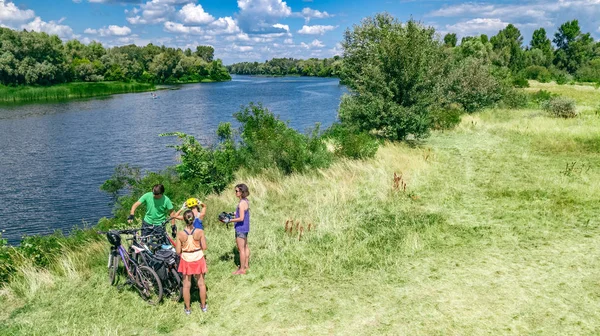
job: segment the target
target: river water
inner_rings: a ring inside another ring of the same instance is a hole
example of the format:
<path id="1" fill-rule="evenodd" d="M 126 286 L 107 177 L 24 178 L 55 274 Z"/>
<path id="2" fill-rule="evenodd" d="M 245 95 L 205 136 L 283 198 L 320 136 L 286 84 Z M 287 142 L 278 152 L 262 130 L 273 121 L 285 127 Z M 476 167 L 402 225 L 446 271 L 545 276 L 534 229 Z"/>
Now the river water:
<path id="1" fill-rule="evenodd" d="M 220 122 L 234 122 L 232 115 L 243 105 L 253 102 L 260 102 L 298 131 L 304 131 L 319 121 L 324 128 L 330 125 L 337 119 L 337 110 L 341 96 L 346 90 L 337 79 L 297 77 L 274 78 L 235 76 L 231 82 L 183 85 L 177 90 L 157 91 L 159 99 L 152 99 L 149 93 L 115 95 L 105 98 L 55 103 L 0 107 L 0 198 L 3 209 L 0 213 L 0 232 L 13 244 L 18 243 L 22 235 L 46 234 L 58 229 L 66 231 L 76 226 L 95 224 L 99 218 L 111 216 L 110 196 L 99 190 L 100 185 L 111 176 L 116 165 L 126 163 L 140 167 L 145 171 L 156 171 L 177 163 L 177 153 L 166 145 L 177 143 L 175 137 L 158 137 L 160 133 L 179 131 L 195 136 L 202 145 L 208 145 L 215 141 L 215 132 Z"/>

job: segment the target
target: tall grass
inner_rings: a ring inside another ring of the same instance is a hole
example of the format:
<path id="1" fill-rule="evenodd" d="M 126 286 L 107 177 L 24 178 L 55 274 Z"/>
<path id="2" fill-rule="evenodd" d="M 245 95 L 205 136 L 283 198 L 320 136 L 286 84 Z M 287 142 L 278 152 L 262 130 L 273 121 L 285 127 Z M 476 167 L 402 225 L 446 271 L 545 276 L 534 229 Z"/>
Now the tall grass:
<path id="1" fill-rule="evenodd" d="M 596 334 L 600 331 L 599 302 L 600 284 L 600 229 L 598 224 L 600 181 L 600 150 L 594 143 L 600 142 L 600 118 L 590 111 L 568 120 L 552 118 L 538 110 L 490 110 L 466 116 L 454 131 L 436 132 L 421 145 L 389 144 L 380 147 L 375 158 L 365 161 L 338 160 L 330 167 L 312 173 L 285 175 L 273 170 L 256 176 L 241 171 L 234 183 L 245 182 L 251 191 L 252 228 L 248 239 L 252 252 L 249 275 L 234 276 L 233 232 L 215 220 L 219 212 L 232 210 L 236 203 L 231 186 L 221 195 L 202 200 L 209 206 L 205 222 L 208 241 L 208 314 L 202 314 L 196 303 L 190 317 L 184 316 L 182 303 L 165 302 L 155 308 L 144 304 L 134 291 L 111 288 L 106 281 L 106 244 L 94 242 L 86 248 L 69 249 L 55 266 L 38 274 L 26 269 L 0 293 L 0 334 L 48 335 L 179 334 L 265 334 L 270 335 L 349 334 L 477 334 Z M 305 229 L 302 233 L 285 231 L 285 222 L 291 219 Z M 567 171 L 566 163 L 576 161 L 592 168 Z M 394 188 L 393 173 L 401 174 L 402 188 Z"/>
<path id="2" fill-rule="evenodd" d="M 51 101 L 64 100 L 72 98 L 84 98 L 98 96 L 102 96 L 120 93 L 142 92 L 155 89 L 153 84 L 132 82 L 131 83 L 115 82 L 105 82 L 85 83 L 82 82 L 78 83 L 72 83 L 57 85 L 46 87 L 38 87 L 24 86 L 16 87 L 0 86 L 0 103 L 13 103 L 43 101 Z"/>

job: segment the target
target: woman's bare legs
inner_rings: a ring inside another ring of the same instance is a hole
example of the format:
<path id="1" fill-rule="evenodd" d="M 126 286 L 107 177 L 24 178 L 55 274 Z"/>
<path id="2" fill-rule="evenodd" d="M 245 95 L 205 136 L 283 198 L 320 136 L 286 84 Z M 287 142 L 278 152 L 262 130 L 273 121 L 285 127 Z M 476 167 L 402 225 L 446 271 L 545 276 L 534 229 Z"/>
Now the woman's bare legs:
<path id="1" fill-rule="evenodd" d="M 204 279 L 204 274 L 198 274 L 200 275 L 196 275 L 197 279 L 197 283 L 199 290 L 201 306 L 201 308 L 205 308 L 206 306 L 206 287 Z"/>
<path id="2" fill-rule="evenodd" d="M 192 275 L 184 275 L 183 284 L 183 295 L 185 307 L 185 309 L 190 310 L 190 303 L 191 297 L 190 293 L 191 285 L 191 281 Z"/>
<path id="3" fill-rule="evenodd" d="M 246 237 L 245 242 L 245 259 L 244 270 L 247 270 L 249 267 L 250 251 L 248 243 Z"/>
<path id="4" fill-rule="evenodd" d="M 239 253 L 240 265 L 238 269 L 234 274 L 244 274 L 247 264 L 247 248 L 246 239 L 242 238 L 236 237 L 236 243 Z"/>

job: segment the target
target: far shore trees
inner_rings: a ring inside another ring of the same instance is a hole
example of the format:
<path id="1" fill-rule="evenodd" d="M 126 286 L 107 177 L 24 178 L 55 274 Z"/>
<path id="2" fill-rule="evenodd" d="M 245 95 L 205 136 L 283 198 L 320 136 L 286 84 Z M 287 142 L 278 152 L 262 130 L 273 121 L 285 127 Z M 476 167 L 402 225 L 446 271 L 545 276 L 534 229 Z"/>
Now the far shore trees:
<path id="1" fill-rule="evenodd" d="M 6 28 L 0 28 L 0 85 L 51 85 L 70 82 L 131 81 L 150 83 L 174 83 L 197 82 L 205 80 L 220 81 L 232 79 L 220 60 L 214 60 L 214 48 L 209 46 L 198 46 L 195 52 L 150 44 L 143 47 L 129 45 L 105 49 L 99 42 L 92 42 L 86 45 L 76 40 L 70 40 L 64 43 L 58 36 L 31 31 L 17 31 Z"/>

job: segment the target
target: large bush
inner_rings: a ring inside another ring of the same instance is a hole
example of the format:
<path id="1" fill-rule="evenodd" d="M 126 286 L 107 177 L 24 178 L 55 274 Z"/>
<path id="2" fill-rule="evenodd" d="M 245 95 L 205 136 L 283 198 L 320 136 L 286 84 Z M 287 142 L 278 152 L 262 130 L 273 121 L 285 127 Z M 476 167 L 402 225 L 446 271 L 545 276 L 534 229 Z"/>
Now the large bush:
<path id="1" fill-rule="evenodd" d="M 340 119 L 344 122 L 356 127 L 361 131 L 375 131 L 387 138 L 394 140 L 403 140 L 409 133 L 419 137 L 427 134 L 431 123 L 429 114 L 440 102 L 437 88 L 444 72 L 446 55 L 443 51 L 440 43 L 435 37 L 435 29 L 426 27 L 415 21 L 411 20 L 405 23 L 401 23 L 388 14 L 379 14 L 374 17 L 364 19 L 361 24 L 346 31 L 342 45 L 344 49 L 344 79 L 353 94 L 343 97 L 339 112 Z"/>
<path id="2" fill-rule="evenodd" d="M 442 111 L 452 104 L 460 104 L 465 111 L 471 112 L 493 104 L 499 100 L 505 83 L 494 78 L 489 64 L 489 46 L 482 42 L 473 43 L 459 53 L 448 52 L 437 39 L 434 28 L 424 26 L 413 20 L 401 23 L 388 14 L 380 14 L 364 19 L 361 24 L 346 31 L 342 45 L 344 50 L 344 79 L 352 94 L 343 97 L 339 111 L 339 117 L 343 123 L 362 131 L 378 134 L 390 140 L 404 140 L 409 134 L 418 138 L 426 135 Z M 476 44 L 479 48 L 473 48 Z"/>

